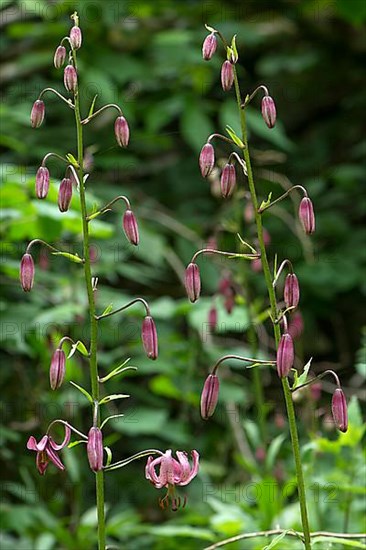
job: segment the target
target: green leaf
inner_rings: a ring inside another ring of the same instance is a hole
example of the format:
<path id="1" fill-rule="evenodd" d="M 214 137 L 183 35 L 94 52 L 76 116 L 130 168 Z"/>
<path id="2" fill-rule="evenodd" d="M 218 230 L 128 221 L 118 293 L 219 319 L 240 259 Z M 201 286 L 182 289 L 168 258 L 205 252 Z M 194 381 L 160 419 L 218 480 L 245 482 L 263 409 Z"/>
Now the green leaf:
<path id="1" fill-rule="evenodd" d="M 82 355 L 86 356 L 89 356 L 89 353 L 82 341 L 78 341 L 72 345 L 71 349 L 67 358 L 67 359 L 71 358 L 74 354 L 77 349 Z"/>
<path id="2" fill-rule="evenodd" d="M 77 253 L 75 255 L 70 253 L 64 252 L 52 252 L 53 255 L 58 256 L 62 256 L 76 263 L 83 263 L 83 259 L 80 258 Z"/>
<path id="3" fill-rule="evenodd" d="M 104 449 L 106 452 L 107 456 L 107 460 L 105 466 L 106 467 L 107 467 L 111 464 L 112 460 L 112 453 L 111 449 L 107 446 L 105 446 Z"/>
<path id="4" fill-rule="evenodd" d="M 106 425 L 108 421 L 114 418 L 124 417 L 124 414 L 114 414 L 116 415 L 112 415 L 103 420 L 103 422 L 101 424 L 100 429 L 101 429 Z"/>
<path id="5" fill-rule="evenodd" d="M 80 444 L 85 443 L 86 443 L 86 440 L 76 440 L 78 441 L 74 441 L 70 443 L 68 443 L 70 444 L 66 447 L 70 449 Z"/>
<path id="6" fill-rule="evenodd" d="M 304 367 L 303 373 L 299 376 L 295 368 L 294 371 L 294 382 L 292 387 L 292 391 L 293 390 L 302 385 L 306 383 L 309 370 L 311 365 L 312 359 L 311 357 L 310 359 Z"/>
<path id="7" fill-rule="evenodd" d="M 107 375 L 106 376 L 99 379 L 100 382 L 103 383 L 118 375 L 119 375 L 129 370 L 137 370 L 137 367 L 133 366 L 128 366 L 123 368 L 123 366 L 121 366 L 116 368 Z"/>
<path id="8" fill-rule="evenodd" d="M 130 396 L 131 395 L 123 394 L 112 394 L 103 398 L 99 401 L 99 405 L 106 404 L 110 402 L 111 401 L 120 399 L 129 398 Z"/>
<path id="9" fill-rule="evenodd" d="M 71 164 L 76 168 L 80 167 L 79 166 L 77 161 L 74 156 L 70 153 L 69 152 L 66 156 L 66 158 L 70 164 Z"/>
<path id="10" fill-rule="evenodd" d="M 266 201 L 263 200 L 260 206 L 259 210 L 262 210 L 270 205 L 271 202 L 272 192 L 270 192 Z"/>
<path id="11" fill-rule="evenodd" d="M 231 42 L 231 48 L 232 50 L 234 55 L 233 58 L 235 61 L 235 63 L 238 59 L 238 52 L 236 44 L 236 35 L 234 35 Z"/>
<path id="12" fill-rule="evenodd" d="M 105 309 L 101 315 L 106 315 L 110 313 L 113 309 L 113 305 L 111 302 Z"/>
<path id="13" fill-rule="evenodd" d="M 238 147 L 243 148 L 244 148 L 244 144 L 240 138 L 238 137 L 236 133 L 231 126 L 227 125 L 226 126 L 226 131 L 230 137 Z"/>
<path id="14" fill-rule="evenodd" d="M 93 403 L 93 399 L 91 395 L 83 388 L 77 384 L 72 381 L 70 381 L 70 385 L 71 384 L 83 394 L 88 400 L 92 405 Z"/>
<path id="15" fill-rule="evenodd" d="M 88 116 L 87 118 L 91 117 L 94 111 L 94 108 L 96 100 L 98 96 L 98 95 L 97 93 L 94 97 L 89 110 Z"/>

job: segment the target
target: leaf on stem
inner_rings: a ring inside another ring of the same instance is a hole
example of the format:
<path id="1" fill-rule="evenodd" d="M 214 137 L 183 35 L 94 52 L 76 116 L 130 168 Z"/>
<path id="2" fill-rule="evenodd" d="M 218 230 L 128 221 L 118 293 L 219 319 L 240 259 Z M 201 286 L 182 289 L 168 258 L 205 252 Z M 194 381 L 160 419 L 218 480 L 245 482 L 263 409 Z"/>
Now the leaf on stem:
<path id="1" fill-rule="evenodd" d="M 70 381 L 70 385 L 71 384 L 83 394 L 88 400 L 92 405 L 93 403 L 93 399 L 91 395 L 83 388 L 77 384 L 72 381 Z"/>
<path id="2" fill-rule="evenodd" d="M 105 309 L 101 315 L 102 316 L 109 314 L 113 309 L 113 303 L 110 303 Z"/>
<path id="3" fill-rule="evenodd" d="M 72 357 L 76 351 L 77 350 L 78 351 L 84 356 L 88 357 L 89 355 L 89 353 L 84 344 L 82 341 L 78 341 L 72 345 L 70 352 L 67 358 L 68 359 Z"/>
<path id="4" fill-rule="evenodd" d="M 227 125 L 226 127 L 226 131 L 230 137 L 234 142 L 237 146 L 243 149 L 245 147 L 243 142 L 237 135 L 231 126 Z"/>
<path id="5" fill-rule="evenodd" d="M 271 202 L 272 192 L 270 192 L 266 201 L 262 201 L 262 202 L 260 206 L 259 211 L 261 211 L 269 206 Z"/>
<path id="6" fill-rule="evenodd" d="M 124 417 L 124 414 L 114 414 L 116 415 L 112 415 L 103 420 L 103 422 L 101 424 L 100 429 L 102 430 L 105 425 L 106 425 L 108 421 L 114 418 Z"/>
<path id="7" fill-rule="evenodd" d="M 107 459 L 105 467 L 107 467 L 111 464 L 112 460 L 112 452 L 110 448 L 106 446 L 105 445 L 104 449 L 107 455 Z"/>
<path id="8" fill-rule="evenodd" d="M 131 370 L 137 370 L 137 367 L 132 366 L 128 366 L 123 368 L 123 365 L 121 365 L 113 370 L 113 371 L 104 377 L 103 378 L 99 378 L 99 382 L 102 383 L 103 383 L 120 374 L 121 374 L 126 371 Z"/>
<path id="9" fill-rule="evenodd" d="M 80 168 L 79 167 L 78 163 L 74 156 L 70 153 L 69 153 L 65 155 L 68 162 L 76 168 Z"/>
<path id="10" fill-rule="evenodd" d="M 297 372 L 294 368 L 294 382 L 292 388 L 292 390 L 296 389 L 297 387 L 306 383 L 307 379 L 308 373 L 310 369 L 312 358 L 308 361 L 308 362 L 304 367 L 303 373 L 302 373 L 299 377 Z"/>
<path id="11" fill-rule="evenodd" d="M 99 405 L 101 405 L 109 403 L 111 401 L 120 399 L 129 398 L 130 396 L 131 395 L 123 394 L 112 394 L 103 398 L 99 401 Z"/>
<path id="12" fill-rule="evenodd" d="M 93 114 L 96 100 L 98 96 L 98 94 L 97 93 L 94 97 L 89 110 L 88 117 L 86 118 L 90 118 Z"/>
<path id="13" fill-rule="evenodd" d="M 76 440 L 78 441 L 74 441 L 70 443 L 68 443 L 70 444 L 66 447 L 70 449 L 82 443 L 87 443 L 87 441 L 85 440 Z"/>
<path id="14" fill-rule="evenodd" d="M 75 255 L 70 253 L 64 252 L 52 252 L 52 254 L 58 256 L 62 256 L 76 263 L 83 263 L 83 259 L 78 256 L 77 253 Z"/>

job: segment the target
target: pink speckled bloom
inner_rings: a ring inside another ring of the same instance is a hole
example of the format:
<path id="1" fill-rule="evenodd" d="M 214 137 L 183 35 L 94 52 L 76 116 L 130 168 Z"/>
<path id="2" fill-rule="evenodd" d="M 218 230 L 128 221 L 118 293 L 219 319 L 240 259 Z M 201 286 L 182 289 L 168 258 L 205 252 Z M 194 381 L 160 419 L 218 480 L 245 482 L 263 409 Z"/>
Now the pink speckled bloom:
<path id="1" fill-rule="evenodd" d="M 58 451 L 67 446 L 70 440 L 71 431 L 69 427 L 65 425 L 65 432 L 64 439 L 61 444 L 57 444 L 50 435 L 46 434 L 38 443 L 34 437 L 35 436 L 30 436 L 27 443 L 27 449 L 36 451 L 36 465 L 38 470 L 41 475 L 44 475 L 49 463 L 52 462 L 55 466 L 61 470 L 64 470 L 65 468 L 58 455 Z"/>
<path id="2" fill-rule="evenodd" d="M 172 457 L 172 451 L 169 449 L 163 454 L 156 458 L 149 455 L 145 469 L 145 477 L 158 489 L 165 487 L 169 490 L 165 497 L 159 500 L 159 503 L 162 508 L 166 508 L 169 504 L 170 499 L 173 511 L 177 510 L 181 503 L 180 497 L 175 497 L 175 486 L 186 486 L 197 475 L 199 467 L 199 454 L 195 449 L 191 453 L 193 462 L 191 467 L 186 452 L 176 451 L 177 460 Z M 183 500 L 183 508 L 186 502 L 185 497 Z"/>

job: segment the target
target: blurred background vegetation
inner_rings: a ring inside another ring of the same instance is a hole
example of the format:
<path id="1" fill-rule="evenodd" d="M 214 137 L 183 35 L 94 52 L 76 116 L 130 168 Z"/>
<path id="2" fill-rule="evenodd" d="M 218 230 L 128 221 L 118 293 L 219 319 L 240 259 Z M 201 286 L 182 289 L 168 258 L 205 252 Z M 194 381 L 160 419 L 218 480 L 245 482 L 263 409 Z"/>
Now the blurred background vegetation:
<path id="1" fill-rule="evenodd" d="M 110 110 L 86 127 L 85 138 L 90 167 L 88 190 L 90 204 L 103 204 L 118 194 L 129 195 L 141 226 L 141 243 L 137 251 L 125 244 L 119 208 L 92 223 L 99 310 L 112 303 L 116 308 L 137 294 L 149 300 L 158 327 L 160 355 L 154 364 L 143 356 L 139 334 L 142 315 L 138 308 L 104 322 L 100 331 L 100 368 L 108 370 L 129 357 L 139 368 L 134 376 L 111 382 L 108 389 L 132 394 L 118 409 L 126 415 L 106 428 L 105 443 L 111 447 L 117 460 L 145 448 L 197 449 L 201 455 L 201 475 L 187 488 L 188 506 L 176 514 L 161 511 L 157 505 L 158 492 L 144 479 L 143 461 L 106 475 L 109 542 L 125 549 L 200 548 L 235 534 L 276 527 L 301 529 L 294 485 L 294 471 L 279 381 L 274 372 L 260 370 L 267 413 L 266 435 L 260 430 L 250 371 L 223 367 L 220 404 L 212 421 L 204 423 L 199 416 L 199 394 L 213 361 L 225 352 L 250 350 L 250 318 L 257 320 L 266 308 L 263 276 L 242 262 L 202 261 L 203 298 L 195 305 L 188 304 L 180 278 L 193 252 L 213 236 L 228 250 L 237 247 L 236 231 L 252 240 L 252 226 L 242 215 L 247 203 L 244 180 L 234 198 L 224 202 L 198 173 L 197 154 L 209 134 L 237 124 L 233 94 L 223 94 L 220 83 L 221 52 L 209 63 L 202 62 L 201 47 L 207 22 L 229 37 L 237 33 L 242 89 L 247 92 L 264 82 L 277 102 L 278 126 L 270 132 L 259 117 L 259 99 L 249 109 L 250 138 L 260 199 L 279 194 L 289 183 L 305 185 L 315 203 L 317 230 L 312 239 L 299 241 L 295 217 L 297 197 L 266 214 L 264 224 L 270 235 L 269 256 L 291 257 L 302 288 L 301 308 L 305 329 L 296 346 L 299 367 L 312 356 L 314 374 L 332 367 L 341 377 L 350 406 L 350 430 L 339 437 L 329 419 L 333 380 L 325 380 L 319 401 L 309 392 L 302 393 L 297 403 L 312 530 L 363 531 L 365 464 L 361 449 L 365 367 L 364 299 L 365 295 L 365 196 L 364 71 L 366 3 L 358 0 L 157 1 L 91 1 L 1 0 L 2 103 L 1 108 L 2 241 L 1 336 L 2 428 L 1 537 L 2 549 L 89 549 L 95 547 L 94 481 L 80 446 L 62 453 L 68 469 L 61 474 L 51 466 L 43 479 L 35 472 L 34 455 L 24 449 L 30 433 L 39 438 L 53 418 L 65 418 L 86 431 L 89 426 L 89 407 L 67 381 L 87 385 L 86 364 L 75 356 L 67 362 L 67 380 L 56 394 L 49 390 L 48 371 L 51 354 L 61 335 L 88 340 L 86 300 L 80 267 L 37 251 L 35 289 L 25 296 L 18 282 L 19 261 L 28 241 L 38 237 L 80 253 L 79 204 L 75 196 L 68 214 L 58 212 L 56 196 L 63 167 L 50 160 L 51 188 L 47 201 L 36 201 L 34 193 L 35 172 L 46 152 L 75 152 L 75 134 L 72 113 L 52 95 L 46 96 L 46 121 L 37 132 L 29 128 L 30 109 L 40 90 L 50 85 L 63 93 L 62 72 L 53 68 L 53 51 L 70 27 L 69 13 L 78 10 L 84 39 L 79 59 L 84 114 L 97 93 L 97 108 L 108 102 L 120 103 L 129 122 L 132 136 L 128 150 L 120 151 L 112 134 L 115 113 Z M 215 335 L 208 334 L 206 320 L 220 277 L 228 269 L 240 289 L 232 315 L 226 315 L 220 296 L 216 298 L 220 322 Z M 274 352 L 267 321 L 259 339 L 266 357 Z M 245 550 L 263 548 L 263 538 L 230 545 Z M 281 540 L 280 548 L 299 548 L 299 540 Z M 217 146 L 219 164 L 228 154 L 226 147 Z M 319 538 L 315 547 L 325 549 L 330 544 Z"/>

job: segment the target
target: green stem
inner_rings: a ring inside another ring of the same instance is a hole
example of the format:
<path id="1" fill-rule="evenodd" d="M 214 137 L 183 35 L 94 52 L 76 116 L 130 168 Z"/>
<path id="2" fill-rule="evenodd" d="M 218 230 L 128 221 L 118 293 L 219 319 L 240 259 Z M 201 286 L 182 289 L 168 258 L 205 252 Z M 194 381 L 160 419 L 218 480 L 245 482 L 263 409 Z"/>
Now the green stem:
<path id="1" fill-rule="evenodd" d="M 97 342 L 98 334 L 97 321 L 95 317 L 96 311 L 92 281 L 89 242 L 89 231 L 87 217 L 87 211 L 85 193 L 85 187 L 83 179 L 83 130 L 81 122 L 79 92 L 78 94 L 78 86 L 75 93 L 75 115 L 77 134 L 78 168 L 77 171 L 80 185 L 79 187 L 82 218 L 84 265 L 85 280 L 89 306 L 90 328 L 90 371 L 91 389 L 93 400 L 99 401 L 99 388 L 98 377 L 97 354 Z M 105 550 L 105 524 L 104 501 L 104 475 L 103 470 L 96 473 L 96 493 L 97 505 L 98 527 L 98 550 Z M 76 53 L 73 49 L 73 60 L 76 69 Z M 98 414 L 98 427 L 100 424 L 99 412 Z"/>
<path id="2" fill-rule="evenodd" d="M 274 334 L 277 348 L 281 336 L 279 324 L 274 322 L 277 317 L 277 306 L 275 292 L 272 283 L 272 279 L 266 252 L 263 235 L 262 217 L 258 212 L 258 202 L 251 164 L 248 143 L 245 108 L 241 108 L 242 103 L 239 84 L 235 65 L 234 67 L 234 80 L 236 96 L 240 117 L 242 135 L 242 139 L 245 146 L 243 153 L 247 168 L 249 188 L 253 204 L 258 238 L 261 254 L 261 261 L 269 298 Z M 302 524 L 304 535 L 304 543 L 306 550 L 311 550 L 310 533 L 306 503 L 306 497 L 304 480 L 301 463 L 299 442 L 296 421 L 295 412 L 290 389 L 288 379 L 284 378 L 282 382 L 283 389 L 289 422 L 292 446 L 295 464 L 299 498 Z"/>

